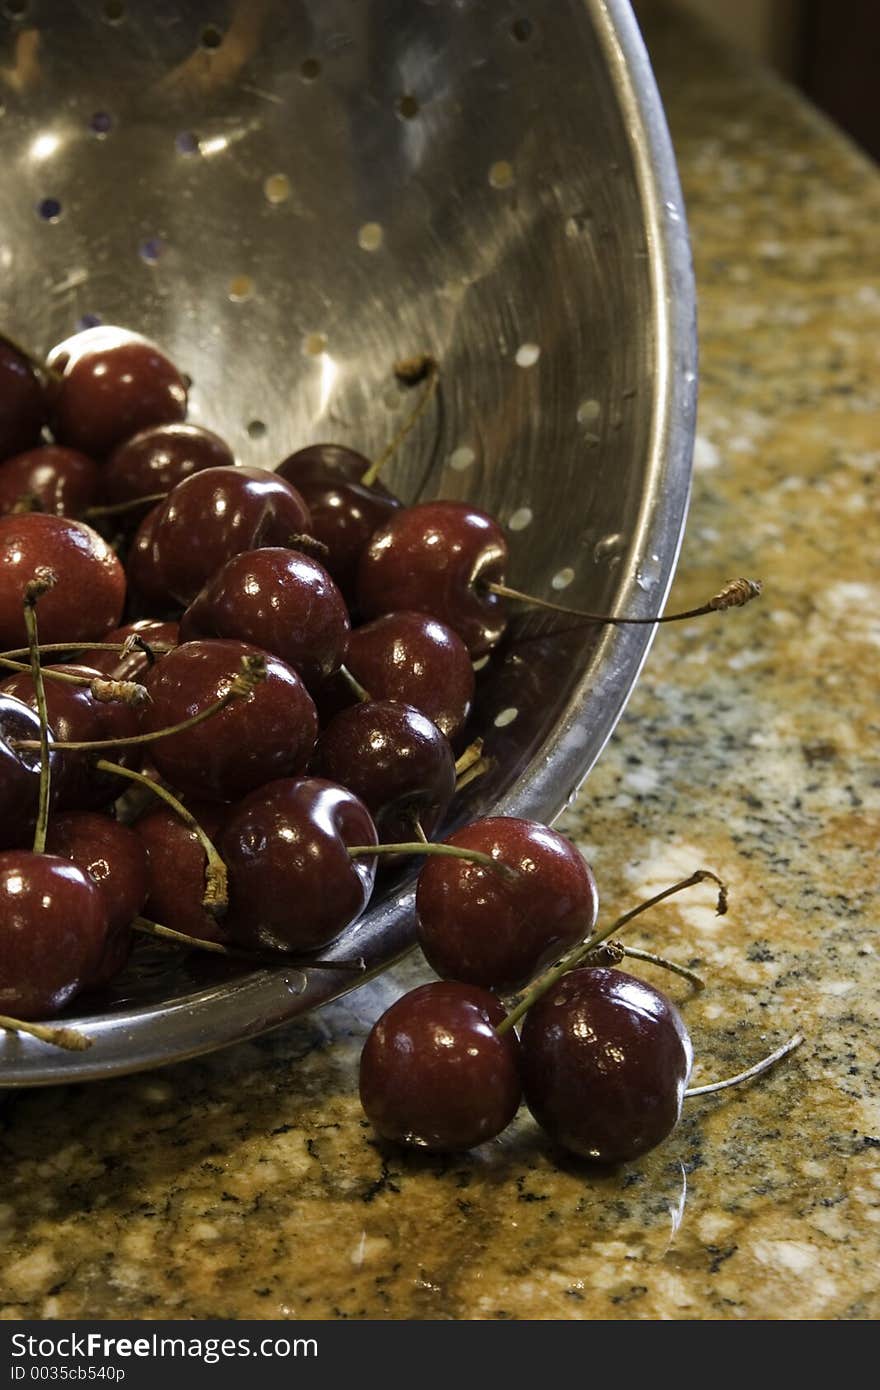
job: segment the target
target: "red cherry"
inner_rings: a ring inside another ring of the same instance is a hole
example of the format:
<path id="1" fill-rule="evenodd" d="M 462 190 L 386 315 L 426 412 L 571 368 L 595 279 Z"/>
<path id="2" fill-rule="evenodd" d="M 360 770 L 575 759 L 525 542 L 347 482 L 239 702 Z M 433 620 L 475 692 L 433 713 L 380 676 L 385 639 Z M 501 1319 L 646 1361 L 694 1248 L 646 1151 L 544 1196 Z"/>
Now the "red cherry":
<path id="1" fill-rule="evenodd" d="M 361 480 L 370 466 L 369 461 L 356 451 L 334 444 L 317 444 L 301 449 L 284 460 L 277 468 L 278 474 L 293 484 L 306 500 L 312 520 L 310 533 L 327 547 L 326 566 L 348 601 L 352 602 L 355 596 L 357 570 L 360 557 L 374 531 L 403 505 L 379 482 L 364 487 Z"/>
<path id="2" fill-rule="evenodd" d="M 38 568 L 47 566 L 55 573 L 57 582 L 39 601 L 39 635 L 43 643 L 66 641 L 98 641 L 119 622 L 125 599 L 125 576 L 117 557 L 100 536 L 82 522 L 38 513 L 0 517 L 0 645 L 6 649 L 21 647 L 28 643 L 23 614 L 24 590 Z"/>
<path id="3" fill-rule="evenodd" d="M 395 611 L 354 630 L 351 635 L 345 665 L 374 700 L 396 700 L 413 706 L 432 721 L 450 741 L 456 739 L 464 727 L 474 694 L 475 679 L 472 662 L 465 644 L 451 628 L 425 614 Z"/>
<path id="4" fill-rule="evenodd" d="M 363 1049 L 360 1066 L 360 1101 L 369 1120 L 383 1138 L 430 1151 L 443 1152 L 466 1150 L 495 1137 L 507 1127 L 519 1107 L 521 1092 L 518 1070 L 518 1044 L 513 1029 L 500 1037 L 495 1030 L 506 1014 L 496 997 L 472 985 L 436 981 L 413 990 L 394 1003 L 375 1024 Z"/>
<path id="5" fill-rule="evenodd" d="M 0 340 L 0 459 L 5 459 L 37 444 L 48 413 L 44 390 L 33 368 L 9 343 Z"/>
<path id="6" fill-rule="evenodd" d="M 515 872 L 506 875 L 464 860 L 440 857 L 427 860 L 420 873 L 416 899 L 420 945 L 430 965 L 442 976 L 507 991 L 519 990 L 542 968 L 588 935 L 597 920 L 598 896 L 592 871 L 572 844 L 558 833 L 536 822 L 516 818 L 492 817 L 473 822 L 448 838 L 444 843 L 485 853 Z"/>
<path id="7" fill-rule="evenodd" d="M 234 466 L 235 459 L 228 445 L 210 430 L 188 423 L 157 425 L 143 430 L 117 447 L 100 475 L 103 495 L 107 503 L 114 504 L 132 501 L 138 498 L 169 491 L 186 477 L 212 467 Z M 126 514 L 134 524 L 149 508 L 145 507 L 141 513 L 137 508 Z"/>
<path id="8" fill-rule="evenodd" d="M 11 850 L 0 853 L 0 1013 L 24 1020 L 37 1020 L 56 1014 L 88 983 L 98 965 L 109 930 L 104 899 L 96 883 L 67 859 L 25 850 Z"/>
<path id="9" fill-rule="evenodd" d="M 318 778 L 276 780 L 252 793 L 230 812 L 217 846 L 229 869 L 230 905 L 223 927 L 242 945 L 300 952 L 314 951 L 329 944 L 359 917 L 368 902 L 375 876 L 375 858 L 348 856 L 348 846 L 377 843 L 376 829 L 364 804 L 348 789 Z"/>
<path id="10" fill-rule="evenodd" d="M 661 1142 L 677 1124 L 694 1057 L 689 1035 L 677 1009 L 663 994 L 631 976 L 611 968 L 581 968 L 562 976 L 526 1014 L 521 1041 L 521 1065 L 526 1103 L 540 1126 L 563 1148 L 599 1163 L 617 1163 L 635 1159 Z"/>
<path id="11" fill-rule="evenodd" d="M 145 846 L 133 830 L 107 816 L 88 812 L 75 812 L 50 819 L 46 848 L 49 853 L 71 861 L 96 883 L 102 895 L 108 921 L 108 934 L 100 961 L 89 983 L 91 987 L 103 986 L 124 968 L 133 946 L 131 923 L 143 910 L 147 894 L 148 859 Z"/>
<path id="12" fill-rule="evenodd" d="M 74 450 L 54 445 L 43 445 L 7 459 L 0 466 L 0 514 L 11 514 L 18 505 L 29 500 L 37 504 L 34 509 L 60 516 L 81 517 L 93 503 L 97 494 L 99 470 L 97 464 L 85 455 Z"/>
<path id="13" fill-rule="evenodd" d="M 204 908 L 206 857 L 197 835 L 170 807 L 163 805 L 137 818 L 132 828 L 148 851 L 148 894 L 145 915 L 159 924 L 193 937 L 211 941 L 224 941 L 227 936 L 222 923 Z M 228 808 L 210 804 L 190 802 L 188 807 L 210 839 L 214 841 L 223 823 Z"/>
<path id="14" fill-rule="evenodd" d="M 140 730 L 140 715 L 138 710 L 119 701 L 99 701 L 92 694 L 88 685 L 64 683 L 47 678 L 45 688 L 48 720 L 58 743 L 105 740 L 136 735 Z M 117 799 L 124 789 L 120 778 L 95 770 L 94 763 L 96 755 L 85 751 L 62 752 L 58 752 L 56 802 L 60 809 L 89 809 L 102 807 Z M 31 673 L 22 671 L 5 679 L 0 685 L 0 689 L 22 701 L 34 711 L 38 707 Z M 143 749 L 136 745 L 119 749 L 109 748 L 107 756 L 125 766 L 137 768 L 140 764 Z M 99 677 L 98 671 L 82 665 L 60 664 L 44 666 L 44 670 Z"/>
<path id="15" fill-rule="evenodd" d="M 152 663 L 146 652 L 136 647 L 125 657 L 119 652 L 97 649 L 84 652 L 80 661 L 114 680 L 140 681 L 146 671 L 150 669 Z M 102 642 L 109 644 L 123 644 L 130 635 L 139 635 L 151 648 L 154 643 L 172 647 L 178 645 L 179 635 L 178 623 L 149 619 L 142 619 L 124 625 L 106 634 Z"/>
<path id="16" fill-rule="evenodd" d="M 266 546 L 288 546 L 296 536 L 309 533 L 310 516 L 305 502 L 290 484 L 264 469 L 245 467 L 207 469 L 182 480 L 144 520 L 135 539 L 129 559 L 129 577 L 136 592 L 155 605 L 189 604 L 213 575 L 232 556 Z"/>
<path id="17" fill-rule="evenodd" d="M 316 709 L 298 675 L 287 664 L 249 645 L 233 641 L 213 640 L 188 642 L 160 659 L 143 679 L 151 700 L 143 716 L 145 732 L 153 732 L 178 724 L 220 700 L 239 671 L 244 656 L 265 657 L 266 676 L 248 696 L 233 700 L 226 707 L 188 730 L 152 742 L 150 754 L 160 775 L 185 795 L 223 801 L 235 799 L 269 781 L 301 771 L 310 757 L 317 733 Z"/>
<path id="18" fill-rule="evenodd" d="M 445 815 L 455 793 L 456 774 L 453 754 L 447 739 L 431 721 L 410 706 L 390 701 L 369 701 L 340 712 L 320 734 L 310 767 L 317 775 L 342 784 L 359 796 L 371 813 L 383 843 L 405 842 L 414 839 L 416 822 L 429 837 Z"/>
<path id="19" fill-rule="evenodd" d="M 234 556 L 212 577 L 183 615 L 180 634 L 183 641 L 202 636 L 228 638 L 249 642 L 274 654 L 294 668 L 311 691 L 334 674 L 345 657 L 350 629 L 349 618 L 342 595 L 325 568 L 315 560 L 295 550 L 268 547 Z"/>
<path id="20" fill-rule="evenodd" d="M 10 746 L 10 741 L 37 740 L 40 736 L 40 722 L 38 716 L 27 704 L 7 693 L 0 693 L 0 850 L 17 846 L 32 838 L 38 804 L 41 755 L 38 749 L 21 749 Z M 53 774 L 58 772 L 58 755 L 50 753 L 50 764 Z M 50 744 L 54 741 L 50 732 Z"/>
<path id="21" fill-rule="evenodd" d="M 398 512 L 373 535 L 360 560 L 357 589 L 358 606 L 367 619 L 405 609 L 426 613 L 443 621 L 463 639 L 473 657 L 483 655 L 495 645 L 505 629 L 506 617 L 502 600 L 487 587 L 490 582 L 503 582 L 509 552 L 502 528 L 491 516 L 460 501 L 424 502 Z"/>
<path id="22" fill-rule="evenodd" d="M 179 421 L 185 417 L 187 398 L 186 383 L 169 359 L 153 344 L 138 335 L 117 328 L 101 327 L 83 331 L 55 347 L 46 359 L 49 367 L 62 374 L 51 391 L 52 427 L 56 440 L 100 459 L 119 444 L 148 426 Z"/>

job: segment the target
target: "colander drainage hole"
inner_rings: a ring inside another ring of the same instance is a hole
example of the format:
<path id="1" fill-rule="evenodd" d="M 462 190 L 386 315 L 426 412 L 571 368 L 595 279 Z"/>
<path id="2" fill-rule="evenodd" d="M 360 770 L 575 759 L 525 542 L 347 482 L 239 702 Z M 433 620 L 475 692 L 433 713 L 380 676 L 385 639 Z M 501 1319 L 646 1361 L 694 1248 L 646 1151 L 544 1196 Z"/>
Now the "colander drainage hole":
<path id="1" fill-rule="evenodd" d="M 26 15 L 29 7 L 29 0 L 6 0 L 2 7 L 4 15 L 11 19 L 21 19 Z"/>
<path id="2" fill-rule="evenodd" d="M 537 344 L 531 343 L 524 343 L 518 349 L 515 355 L 515 360 L 517 365 L 522 368 L 530 368 L 537 362 L 540 355 L 540 348 Z"/>
<path id="3" fill-rule="evenodd" d="M 57 198 L 51 197 L 46 197 L 40 201 L 37 207 L 38 214 L 43 220 L 53 223 L 58 221 L 62 212 L 62 204 Z"/>
<path id="4" fill-rule="evenodd" d="M 177 149 L 180 154 L 191 155 L 197 153 L 199 148 L 198 138 L 193 131 L 183 131 L 176 136 L 175 143 Z"/>
<path id="5" fill-rule="evenodd" d="M 321 74 L 321 64 L 319 60 L 315 58 L 308 58 L 301 63 L 300 72 L 303 79 L 307 81 L 314 81 Z"/>
<path id="6" fill-rule="evenodd" d="M 493 722 L 496 728 L 502 728 L 507 726 L 514 722 L 518 716 L 519 710 L 514 707 L 508 707 L 498 713 Z"/>
<path id="7" fill-rule="evenodd" d="M 100 326 L 103 322 L 102 317 L 97 314 L 88 312 L 79 316 L 74 325 L 76 333 L 92 328 Z"/>
<path id="8" fill-rule="evenodd" d="M 139 245 L 138 252 L 141 260 L 148 265 L 156 265 L 166 248 L 164 243 L 160 237 L 154 236 L 146 239 Z"/>
<path id="9" fill-rule="evenodd" d="M 120 23 L 125 18 L 126 10 L 126 6 L 123 0 L 104 0 L 103 7 L 103 14 L 106 21 L 113 23 Z"/>
<path id="10" fill-rule="evenodd" d="M 531 21 L 527 17 L 522 17 L 517 19 L 512 23 L 510 28 L 511 36 L 518 42 L 523 43 L 528 42 L 532 36 L 534 31 L 534 27 Z"/>
<path id="11" fill-rule="evenodd" d="M 410 94 L 404 94 L 398 100 L 396 104 L 396 108 L 399 115 L 404 119 L 413 119 L 419 114 L 420 106 L 417 98 Z"/>
<path id="12" fill-rule="evenodd" d="M 107 135 L 113 127 L 113 118 L 109 113 L 102 111 L 93 113 L 89 121 L 89 129 L 99 138 Z"/>
<path id="13" fill-rule="evenodd" d="M 210 50 L 216 50 L 222 45 L 223 39 L 223 32 L 215 25 L 211 24 L 204 27 L 200 37 L 200 41 L 203 48 Z"/>
<path id="14" fill-rule="evenodd" d="M 256 440 L 264 438 L 267 432 L 267 426 L 261 419 L 253 419 L 246 424 L 246 431 L 248 435 L 252 440 Z"/>

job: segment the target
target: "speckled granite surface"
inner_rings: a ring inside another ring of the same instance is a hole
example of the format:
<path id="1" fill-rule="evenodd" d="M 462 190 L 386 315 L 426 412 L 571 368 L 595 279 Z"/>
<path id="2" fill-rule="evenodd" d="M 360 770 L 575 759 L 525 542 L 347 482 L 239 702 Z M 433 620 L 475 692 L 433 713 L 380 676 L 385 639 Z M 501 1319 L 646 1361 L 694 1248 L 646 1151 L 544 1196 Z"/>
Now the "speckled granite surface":
<path id="1" fill-rule="evenodd" d="M 880 809 L 877 749 L 878 575 L 877 461 L 878 177 L 852 149 L 788 91 L 674 30 L 654 48 L 690 211 L 701 301 L 702 387 L 693 510 L 673 601 L 699 602 L 722 575 L 762 574 L 767 597 L 744 616 L 675 630 L 660 639 L 617 735 L 564 824 L 593 860 L 606 902 L 624 907 L 705 862 L 731 881 L 732 912 L 718 920 L 705 890 L 647 917 L 633 941 L 699 964 L 712 986 L 697 999 L 672 983 L 694 1033 L 699 1080 L 740 1069 L 800 1026 L 809 1038 L 795 1059 L 755 1086 L 690 1104 L 680 1128 L 661 1150 L 618 1172 L 596 1174 L 553 1161 L 527 1118 L 499 1142 L 466 1159 L 429 1161 L 379 1151 L 360 1117 L 354 1084 L 361 1036 L 402 981 L 425 974 L 416 964 L 271 1039 L 148 1077 L 13 1098 L 2 1108 L 2 1298 L 6 1317 L 876 1318 L 880 1208 L 875 875 Z"/>

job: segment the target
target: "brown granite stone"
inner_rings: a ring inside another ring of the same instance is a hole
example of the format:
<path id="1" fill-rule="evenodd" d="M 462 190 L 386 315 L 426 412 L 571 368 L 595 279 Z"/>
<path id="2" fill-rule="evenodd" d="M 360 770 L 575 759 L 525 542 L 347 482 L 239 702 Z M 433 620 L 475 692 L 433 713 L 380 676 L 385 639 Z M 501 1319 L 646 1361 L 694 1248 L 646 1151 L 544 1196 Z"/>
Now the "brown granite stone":
<path id="1" fill-rule="evenodd" d="M 717 919 L 708 887 L 642 918 L 632 941 L 696 965 L 710 981 L 704 994 L 646 968 L 683 1006 L 695 1041 L 698 1081 L 739 1070 L 801 1027 L 808 1041 L 795 1056 L 757 1084 L 688 1105 L 682 1125 L 662 1148 L 620 1171 L 600 1172 L 552 1156 L 526 1116 L 499 1141 L 464 1159 L 432 1160 L 380 1149 L 359 1115 L 355 1069 L 363 1033 L 401 986 L 428 974 L 415 962 L 277 1036 L 151 1076 L 7 1099 L 3 1108 L 3 1313 L 6 1317 L 635 1318 L 876 1318 L 880 1175 L 878 1171 L 876 861 L 880 812 L 876 750 L 880 592 L 877 493 L 878 178 L 865 159 L 788 89 L 677 24 L 651 39 L 683 177 L 694 244 L 701 305 L 702 379 L 693 509 L 672 602 L 689 607 L 736 573 L 762 576 L 766 597 L 747 611 L 662 632 L 618 733 L 563 824 L 592 860 L 609 913 L 705 863 L 730 880 L 731 913 Z"/>

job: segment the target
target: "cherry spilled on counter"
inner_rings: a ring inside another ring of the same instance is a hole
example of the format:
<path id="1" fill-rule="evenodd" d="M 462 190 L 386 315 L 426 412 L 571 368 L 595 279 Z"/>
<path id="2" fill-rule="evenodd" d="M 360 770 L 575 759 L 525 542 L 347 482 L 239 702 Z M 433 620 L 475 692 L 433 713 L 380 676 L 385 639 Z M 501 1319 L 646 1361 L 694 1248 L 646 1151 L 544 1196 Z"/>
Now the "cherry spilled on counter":
<path id="1" fill-rule="evenodd" d="M 680 1013 L 665 996 L 617 968 L 624 958 L 649 959 L 695 982 L 688 969 L 612 940 L 643 907 L 712 875 L 703 870 L 599 931 L 596 879 L 572 843 L 543 824 L 499 815 L 476 820 L 438 842 L 462 786 L 486 770 L 479 740 L 467 743 L 477 660 L 491 654 L 506 628 L 510 603 L 532 603 L 591 623 L 666 622 L 743 605 L 761 586 L 737 579 L 696 610 L 633 619 L 566 608 L 509 586 L 506 533 L 495 518 L 467 503 L 439 499 L 405 506 L 379 477 L 439 389 L 439 369 L 428 357 L 397 366 L 399 381 L 423 389 L 413 412 L 378 460 L 336 443 L 312 444 L 283 459 L 275 472 L 240 464 L 220 436 L 185 421 L 187 380 L 156 345 L 123 329 L 94 329 L 59 344 L 42 364 L 0 338 L 0 781 L 0 1027 L 67 1049 L 89 1046 L 89 1037 L 55 1019 L 80 995 L 99 991 L 125 968 L 141 932 L 171 948 L 306 964 L 358 923 L 380 871 L 418 862 L 417 939 L 440 979 L 400 998 L 374 1026 L 362 1054 L 360 1088 L 364 1109 L 380 1137 L 434 1152 L 467 1148 L 503 1133 L 524 1101 L 554 1143 L 593 1162 L 629 1161 L 663 1140 L 676 1125 L 684 1099 L 760 1073 L 797 1045 L 797 1037 L 741 1077 L 688 1091 L 693 1049 Z M 139 800 L 120 820 L 123 790 Z M 322 968 L 353 969 L 337 959 Z"/>

